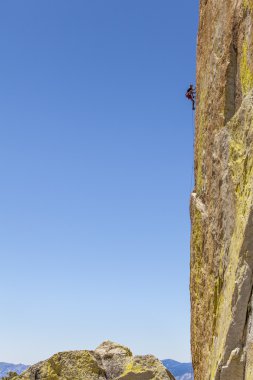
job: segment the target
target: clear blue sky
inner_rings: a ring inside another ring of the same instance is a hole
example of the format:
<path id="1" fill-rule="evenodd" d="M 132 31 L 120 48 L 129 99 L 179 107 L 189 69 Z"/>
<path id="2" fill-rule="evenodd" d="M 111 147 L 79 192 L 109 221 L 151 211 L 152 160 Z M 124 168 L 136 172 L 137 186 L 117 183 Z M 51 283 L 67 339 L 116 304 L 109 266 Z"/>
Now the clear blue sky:
<path id="1" fill-rule="evenodd" d="M 191 106 L 184 96 L 188 84 L 194 81 L 198 1 L 137 0 L 2 0 L 0 7 L 0 131 L 1 199 L 0 203 L 1 301 L 1 334 L 0 361 L 32 363 L 45 358 L 58 351 L 87 348 L 92 349 L 107 338 L 129 346 L 137 354 L 153 353 L 160 358 L 190 360 L 189 259 L 189 198 L 193 157 L 192 144 L 193 135 Z"/>

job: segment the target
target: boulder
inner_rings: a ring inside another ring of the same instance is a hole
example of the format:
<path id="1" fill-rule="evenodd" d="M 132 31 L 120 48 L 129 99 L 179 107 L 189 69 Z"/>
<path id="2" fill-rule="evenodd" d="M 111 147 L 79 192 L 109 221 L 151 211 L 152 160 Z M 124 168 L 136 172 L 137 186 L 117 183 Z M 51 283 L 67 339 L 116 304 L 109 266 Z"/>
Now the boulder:
<path id="1" fill-rule="evenodd" d="M 129 348 L 109 341 L 107 341 L 98 346 L 95 351 L 90 351 L 86 350 L 80 351 L 61 352 L 54 355 L 49 359 L 32 366 L 21 375 L 11 379 L 13 380 L 117 380 L 175 380 L 171 374 L 158 359 L 151 355 L 139 356 L 134 356 Z"/>

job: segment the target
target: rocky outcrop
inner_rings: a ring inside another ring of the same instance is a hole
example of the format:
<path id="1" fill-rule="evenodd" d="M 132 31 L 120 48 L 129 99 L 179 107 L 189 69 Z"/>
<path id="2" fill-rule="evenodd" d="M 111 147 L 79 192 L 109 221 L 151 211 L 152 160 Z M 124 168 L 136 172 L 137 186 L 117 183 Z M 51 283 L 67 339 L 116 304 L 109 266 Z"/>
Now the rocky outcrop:
<path id="1" fill-rule="evenodd" d="M 253 0 L 201 0 L 198 42 L 197 75 L 197 100 L 195 150 L 195 188 L 191 197 L 191 217 L 192 223 L 191 246 L 191 306 L 192 310 L 191 341 L 195 380 L 253 380 L 253 299 L 252 295 L 253 283 Z"/>
<path id="2" fill-rule="evenodd" d="M 138 356 L 133 356 L 131 352 L 128 348 L 112 342 L 108 341 L 103 343 L 94 351 L 75 351 L 59 353 L 47 360 L 39 363 L 31 367 L 21 375 L 14 378 L 13 380 L 117 380 L 175 380 L 168 370 L 163 366 L 161 362 L 152 355 Z"/>

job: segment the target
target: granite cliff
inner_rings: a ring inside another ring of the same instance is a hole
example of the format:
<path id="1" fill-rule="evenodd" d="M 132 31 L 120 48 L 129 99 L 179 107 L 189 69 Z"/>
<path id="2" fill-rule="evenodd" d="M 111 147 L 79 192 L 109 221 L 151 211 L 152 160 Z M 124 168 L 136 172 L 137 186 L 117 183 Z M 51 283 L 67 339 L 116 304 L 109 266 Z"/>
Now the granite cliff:
<path id="1" fill-rule="evenodd" d="M 192 310 L 191 341 L 195 380 L 248 380 L 253 379 L 253 244 L 253 0 L 201 0 L 197 54 L 197 102 L 195 140 L 195 187 L 191 196 L 191 217 L 192 223 L 191 246 L 191 306 Z"/>
<path id="2" fill-rule="evenodd" d="M 31 367 L 21 375 L 12 377 L 12 380 L 115 380 L 175 380 L 171 374 L 158 359 L 151 355 L 139 356 L 134 356 L 128 348 L 112 342 L 106 341 L 99 346 L 95 351 L 78 351 L 64 352 L 56 354 L 50 358 Z"/>

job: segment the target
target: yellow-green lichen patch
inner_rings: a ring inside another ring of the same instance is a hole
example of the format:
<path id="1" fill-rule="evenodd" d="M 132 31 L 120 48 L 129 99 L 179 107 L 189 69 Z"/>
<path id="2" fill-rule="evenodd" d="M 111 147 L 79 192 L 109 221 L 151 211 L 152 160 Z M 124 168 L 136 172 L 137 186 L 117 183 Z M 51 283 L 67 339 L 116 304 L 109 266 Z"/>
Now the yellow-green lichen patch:
<path id="1" fill-rule="evenodd" d="M 122 380 L 124 379 L 126 380 L 141 378 L 143 376 L 147 379 L 160 379 L 168 377 L 165 367 L 161 363 L 161 362 L 151 355 L 144 356 L 137 356 L 132 359 L 127 364 L 122 375 L 118 378 Z"/>
<path id="2" fill-rule="evenodd" d="M 79 379 L 84 378 L 88 380 L 94 380 L 98 379 L 100 374 L 104 375 L 103 374 L 103 370 L 98 364 L 91 352 L 87 351 L 74 351 L 70 352 L 66 352 L 57 354 L 53 356 L 49 359 L 37 366 L 29 368 L 23 375 L 14 380 L 29 380 L 33 373 L 37 371 L 39 374 L 39 376 L 45 380 L 68 380 Z"/>
<path id="3" fill-rule="evenodd" d="M 136 373 L 140 373 L 144 371 L 145 369 L 141 365 L 134 362 L 135 361 L 130 361 L 132 362 L 128 363 L 125 369 L 123 375 L 122 373 L 122 377 L 129 373 L 129 372 Z"/>
<path id="4" fill-rule="evenodd" d="M 215 280 L 214 297 L 214 317 L 213 330 L 214 330 L 216 326 L 216 322 L 217 312 L 219 301 L 221 290 L 223 285 L 223 281 L 221 277 L 219 277 Z"/>
<path id="5" fill-rule="evenodd" d="M 225 252 L 223 246 L 220 251 L 219 258 L 220 263 L 219 264 L 219 269 L 218 276 L 215 278 L 214 283 L 214 289 L 213 302 L 214 306 L 213 311 L 214 311 L 213 322 L 213 336 L 217 335 L 216 334 L 216 329 L 217 315 L 219 308 L 220 303 L 222 298 L 221 294 L 223 286 L 224 281 L 224 277 L 223 260 Z"/>
<path id="6" fill-rule="evenodd" d="M 193 314 L 198 315 L 199 313 L 199 307 L 203 298 L 203 280 L 205 277 L 204 271 L 203 250 L 203 222 L 201 212 L 195 208 L 192 213 L 192 220 L 191 255 L 191 298 L 195 302 L 191 304 L 194 305 L 194 309 L 192 309 Z M 192 332 L 192 339 L 197 342 L 198 336 L 199 330 L 197 325 L 193 323 L 191 328 Z"/>
<path id="7" fill-rule="evenodd" d="M 242 90 L 243 95 L 247 94 L 253 87 L 253 73 L 250 67 L 249 68 L 248 57 L 248 43 L 245 41 L 244 41 L 242 49 L 242 54 L 240 66 L 240 75 Z"/>
<path id="8" fill-rule="evenodd" d="M 238 120 L 236 121 L 231 129 L 230 150 L 229 165 L 232 179 L 234 184 L 235 190 L 237 212 L 237 216 L 240 219 L 245 217 L 249 211 L 249 205 L 250 207 L 249 199 L 252 194 L 253 186 L 252 182 L 253 170 L 253 152 L 249 150 L 250 148 L 249 143 L 247 140 L 249 134 L 253 135 L 253 120 L 251 110 L 250 114 L 246 115 L 243 123 L 243 129 Z"/>
<path id="9" fill-rule="evenodd" d="M 252 146 L 253 136 L 253 119 L 251 101 L 249 95 L 245 100 L 240 113 L 228 124 L 229 134 L 229 160 L 228 165 L 231 179 L 234 186 L 229 191 L 234 191 L 235 207 L 235 225 L 228 253 L 228 263 L 224 278 L 224 282 L 219 297 L 215 296 L 216 316 L 216 328 L 214 334 L 217 338 L 214 341 L 211 358 L 211 373 L 213 378 L 217 370 L 217 363 L 223 361 L 223 357 L 227 343 L 227 339 L 232 336 L 231 330 L 234 326 L 235 310 L 232 306 L 237 300 L 238 285 L 243 279 L 245 275 L 245 268 L 240 262 L 241 256 L 246 254 L 242 250 L 243 244 L 245 240 L 245 231 L 249 218 L 252 207 L 253 191 L 253 150 Z M 221 285 L 216 283 L 216 293 L 218 296 L 218 289 Z"/>
<path id="10" fill-rule="evenodd" d="M 243 6 L 246 11 L 248 9 L 252 11 L 253 9 L 253 0 L 243 0 Z"/>
<path id="11" fill-rule="evenodd" d="M 202 266 L 202 260 L 203 240 L 203 227 L 202 216 L 201 212 L 197 209 L 195 209 L 194 212 L 192 224 L 192 242 L 194 261 L 194 265 L 195 267 L 200 269 Z"/>
<path id="12" fill-rule="evenodd" d="M 81 354 L 83 355 L 77 361 L 77 368 L 81 369 L 85 368 L 86 371 L 95 374 L 99 374 L 100 370 L 100 368 L 97 363 L 97 362 L 93 356 L 89 351 L 85 351 Z"/>

